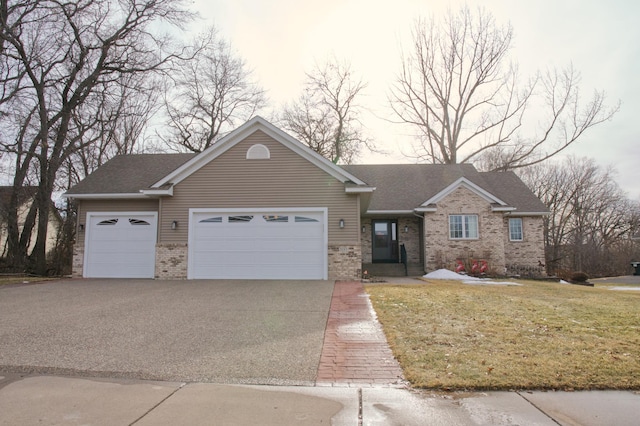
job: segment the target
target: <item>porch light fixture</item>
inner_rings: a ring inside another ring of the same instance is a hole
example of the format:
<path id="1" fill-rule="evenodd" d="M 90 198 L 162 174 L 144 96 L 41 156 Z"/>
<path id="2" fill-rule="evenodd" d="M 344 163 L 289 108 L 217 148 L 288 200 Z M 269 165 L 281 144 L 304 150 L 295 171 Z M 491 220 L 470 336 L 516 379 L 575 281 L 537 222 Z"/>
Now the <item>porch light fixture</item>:
<path id="1" fill-rule="evenodd" d="M 404 227 L 404 233 L 408 233 L 408 227 L 406 224 Z"/>
<path id="2" fill-rule="evenodd" d="M 365 233 L 366 232 L 366 228 L 365 225 L 362 225 L 361 230 L 362 233 Z"/>
<path id="3" fill-rule="evenodd" d="M 340 219 L 339 222 L 339 228 L 343 229 L 345 225 L 345 223 L 344 219 Z"/>
<path id="4" fill-rule="evenodd" d="M 79 229 L 80 231 L 84 231 L 84 224 L 79 224 Z"/>
<path id="5" fill-rule="evenodd" d="M 171 228 L 172 230 L 176 230 L 178 226 L 178 222 L 179 221 L 175 220 L 171 222 Z"/>

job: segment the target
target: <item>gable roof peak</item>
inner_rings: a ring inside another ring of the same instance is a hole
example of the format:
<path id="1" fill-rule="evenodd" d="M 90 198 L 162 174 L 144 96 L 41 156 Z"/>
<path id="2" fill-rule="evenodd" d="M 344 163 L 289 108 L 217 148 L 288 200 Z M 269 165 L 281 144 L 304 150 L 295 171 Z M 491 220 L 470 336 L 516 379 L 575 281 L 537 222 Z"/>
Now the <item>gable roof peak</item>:
<path id="1" fill-rule="evenodd" d="M 421 204 L 421 207 L 425 207 L 437 203 L 461 187 L 465 188 L 473 192 L 492 204 L 497 204 L 501 206 L 505 206 L 508 204 L 464 176 L 462 176 L 433 196 Z"/>
<path id="2" fill-rule="evenodd" d="M 255 132 L 260 130 L 275 140 L 337 179 L 344 183 L 351 182 L 359 186 L 367 185 L 355 176 L 320 155 L 284 131 L 275 126 L 260 116 L 255 116 L 248 121 L 219 140 L 208 148 L 180 167 L 153 184 L 152 189 L 159 188 L 168 183 L 176 184 L 183 180 L 248 137 Z"/>

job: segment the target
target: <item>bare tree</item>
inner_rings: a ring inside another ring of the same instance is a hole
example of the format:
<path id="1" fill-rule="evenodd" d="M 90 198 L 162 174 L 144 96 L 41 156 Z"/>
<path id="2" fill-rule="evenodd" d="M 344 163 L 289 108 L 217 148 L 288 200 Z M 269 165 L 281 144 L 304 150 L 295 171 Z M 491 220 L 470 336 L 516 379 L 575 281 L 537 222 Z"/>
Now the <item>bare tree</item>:
<path id="1" fill-rule="evenodd" d="M 64 3 L 54 0 L 3 2 L 0 13 L 0 126 L 7 130 L 0 135 L 0 148 L 11 155 L 14 161 L 13 186 L 19 189 L 31 178 L 39 185 L 34 205 L 37 212 L 36 222 L 25 225 L 22 235 L 30 234 L 29 226 L 37 228 L 35 245 L 30 255 L 35 273 L 46 273 L 45 245 L 51 206 L 51 195 L 61 167 L 69 157 L 100 139 L 92 131 L 101 123 L 101 115 L 95 111 L 105 104 L 105 98 L 123 77 L 158 71 L 173 55 L 168 53 L 167 38 L 154 35 L 150 25 L 160 21 L 180 26 L 193 16 L 185 10 L 182 0 L 82 0 Z M 25 263 L 26 248 L 22 243 L 17 224 L 17 197 L 12 197 L 10 207 L 12 214 L 9 223 L 9 252 L 16 268 Z"/>
<path id="2" fill-rule="evenodd" d="M 637 203 L 633 203 L 620 188 L 615 181 L 615 171 L 611 168 L 604 169 L 597 165 L 593 159 L 568 157 L 563 163 L 546 163 L 518 170 L 519 174 L 541 200 L 549 207 L 551 214 L 545 220 L 545 246 L 547 266 L 552 273 L 560 269 L 586 272 L 592 275 L 625 274 L 630 258 L 625 254 L 629 252 L 633 230 L 637 229 L 639 212 Z"/>
<path id="3" fill-rule="evenodd" d="M 201 152 L 213 144 L 223 133 L 233 129 L 240 122 L 246 121 L 266 104 L 265 91 L 251 80 L 251 72 L 242 59 L 233 52 L 230 45 L 226 41 L 219 39 L 216 30 L 212 27 L 197 37 L 190 48 L 193 60 L 178 62 L 168 81 L 164 102 L 168 119 L 169 134 L 159 136 L 174 149 L 185 149 L 192 152 Z"/>
<path id="4" fill-rule="evenodd" d="M 147 150 L 144 135 L 152 118 L 160 107 L 160 96 L 162 88 L 161 79 L 151 75 L 139 74 L 128 74 L 111 83 L 89 103 L 74 114 L 73 121 L 76 128 L 86 127 L 86 131 L 82 133 L 82 149 L 76 151 L 68 157 L 65 167 L 61 168 L 60 188 L 65 189 L 78 182 L 114 156 L 141 152 Z"/>
<path id="5" fill-rule="evenodd" d="M 403 58 L 401 71 L 390 95 L 391 106 L 401 122 L 413 125 L 418 131 L 419 142 L 414 145 L 414 158 L 435 163 L 453 164 L 473 161 L 490 151 L 490 161 L 484 160 L 490 170 L 506 170 L 539 163 L 558 154 L 584 134 L 588 129 L 611 118 L 618 108 L 606 108 L 604 92 L 595 91 L 588 103 L 581 102 L 579 89 L 580 75 L 571 67 L 538 74 L 524 84 L 520 84 L 517 66 L 509 62 L 508 54 L 512 44 L 513 31 L 511 26 L 498 26 L 490 14 L 481 9 L 474 16 L 466 6 L 457 13 L 449 12 L 442 22 L 417 20 L 414 28 L 412 50 Z"/>
<path id="6" fill-rule="evenodd" d="M 317 66 L 312 73 L 307 74 L 304 93 L 293 103 L 284 107 L 281 114 L 283 126 L 309 147 L 321 155 L 335 163 L 341 162 L 349 164 L 357 157 L 363 146 L 372 150 L 372 145 L 363 134 L 362 127 L 359 121 L 360 107 L 357 102 L 367 84 L 355 77 L 350 65 L 333 60 L 326 63 L 323 67 Z"/>

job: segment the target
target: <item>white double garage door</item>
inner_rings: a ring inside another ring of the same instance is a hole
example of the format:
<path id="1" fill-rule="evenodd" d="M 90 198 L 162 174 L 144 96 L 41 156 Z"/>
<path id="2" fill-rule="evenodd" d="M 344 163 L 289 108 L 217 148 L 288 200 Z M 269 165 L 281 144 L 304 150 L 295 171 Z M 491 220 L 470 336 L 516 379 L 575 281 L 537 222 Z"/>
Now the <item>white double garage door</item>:
<path id="1" fill-rule="evenodd" d="M 191 209 L 189 213 L 188 252 L 188 279 L 327 279 L 327 208 L 299 208 L 295 209 L 255 209 L 249 210 Z M 131 212 L 127 213 L 88 213 L 85 243 L 84 277 L 153 278 L 155 273 L 155 249 L 157 237 L 157 213 Z"/>

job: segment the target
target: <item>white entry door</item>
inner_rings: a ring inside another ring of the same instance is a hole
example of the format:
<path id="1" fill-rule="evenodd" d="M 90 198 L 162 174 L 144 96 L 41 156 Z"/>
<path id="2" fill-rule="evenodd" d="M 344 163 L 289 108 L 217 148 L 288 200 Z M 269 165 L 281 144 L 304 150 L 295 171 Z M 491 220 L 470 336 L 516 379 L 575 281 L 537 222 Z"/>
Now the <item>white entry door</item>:
<path id="1" fill-rule="evenodd" d="M 327 279 L 327 262 L 326 209 L 242 210 L 237 211 L 192 209 L 190 213 L 189 248 L 189 265 L 188 278 L 196 279 Z"/>
<path id="2" fill-rule="evenodd" d="M 88 212 L 87 219 L 85 241 L 84 276 L 95 278 L 153 278 L 155 271 L 155 247 L 157 235 L 157 214 L 145 212 L 122 213 L 118 212 Z"/>

